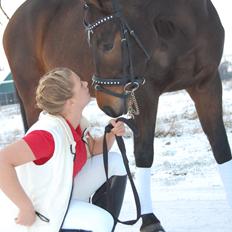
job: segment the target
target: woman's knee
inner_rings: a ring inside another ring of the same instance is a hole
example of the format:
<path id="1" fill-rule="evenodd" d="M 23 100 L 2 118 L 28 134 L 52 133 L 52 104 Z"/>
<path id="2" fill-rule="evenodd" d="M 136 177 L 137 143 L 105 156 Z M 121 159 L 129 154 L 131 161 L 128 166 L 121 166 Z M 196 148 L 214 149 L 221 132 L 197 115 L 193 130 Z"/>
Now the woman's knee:
<path id="1" fill-rule="evenodd" d="M 62 228 L 64 230 L 70 230 L 75 228 L 76 229 L 87 231 L 102 232 L 111 232 L 114 225 L 114 220 L 111 214 L 105 210 L 95 205 L 88 203 L 76 200 L 72 200 Z"/>
<path id="2" fill-rule="evenodd" d="M 125 166 L 123 162 L 122 155 L 116 152 L 110 152 L 109 155 L 109 176 L 115 176 L 113 175 L 121 176 L 126 175 L 126 171 Z"/>
<path id="3" fill-rule="evenodd" d="M 95 219 L 97 223 L 98 221 L 98 228 L 95 230 L 100 232 L 107 231 L 111 232 L 114 225 L 114 220 L 111 214 L 106 211 L 105 209 L 101 214 L 95 215 L 96 217 Z"/>

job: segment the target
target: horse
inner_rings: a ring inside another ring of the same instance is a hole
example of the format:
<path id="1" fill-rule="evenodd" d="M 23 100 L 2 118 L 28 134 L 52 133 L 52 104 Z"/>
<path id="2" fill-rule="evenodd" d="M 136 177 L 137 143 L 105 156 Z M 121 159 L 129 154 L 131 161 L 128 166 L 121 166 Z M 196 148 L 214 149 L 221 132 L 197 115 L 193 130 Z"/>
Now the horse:
<path id="1" fill-rule="evenodd" d="M 183 89 L 187 91 L 194 102 L 204 132 L 208 138 L 216 162 L 220 165 L 231 161 L 231 153 L 222 117 L 222 86 L 218 69 L 223 50 L 224 40 L 224 30 L 219 17 L 215 8 L 210 0 L 111 0 L 49 0 L 45 1 L 35 0 L 27 0 L 17 10 L 10 20 L 5 31 L 3 41 L 5 51 L 20 99 L 25 118 L 24 123 L 27 128 L 35 122 L 39 112 L 35 105 L 35 89 L 41 76 L 46 72 L 58 66 L 68 67 L 80 75 L 82 79 L 91 83 L 91 77 L 94 72 L 93 83 L 90 87 L 91 94 L 96 97 L 98 105 L 108 116 L 117 117 L 129 111 L 139 131 L 139 136 L 134 138 L 134 155 L 137 169 L 142 171 L 144 186 L 150 186 L 149 171 L 153 162 L 154 150 L 153 145 L 158 103 L 161 94 Z M 159 219 L 155 216 L 151 204 L 151 193 L 140 186 L 139 190 L 142 224 L 139 231 L 146 232 L 157 232 L 164 231 Z"/>

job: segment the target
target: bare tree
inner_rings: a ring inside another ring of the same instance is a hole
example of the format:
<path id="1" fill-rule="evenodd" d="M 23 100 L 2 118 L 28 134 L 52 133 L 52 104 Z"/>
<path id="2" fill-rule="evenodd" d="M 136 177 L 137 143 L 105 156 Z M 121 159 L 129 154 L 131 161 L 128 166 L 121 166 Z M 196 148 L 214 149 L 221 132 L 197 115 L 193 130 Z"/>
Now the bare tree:
<path id="1" fill-rule="evenodd" d="M 1 0 L 0 1 L 0 8 L 1 10 L 8 20 L 10 19 L 6 12 L 4 10 L 2 6 Z M 2 24 L 1 21 L 0 24 Z"/>

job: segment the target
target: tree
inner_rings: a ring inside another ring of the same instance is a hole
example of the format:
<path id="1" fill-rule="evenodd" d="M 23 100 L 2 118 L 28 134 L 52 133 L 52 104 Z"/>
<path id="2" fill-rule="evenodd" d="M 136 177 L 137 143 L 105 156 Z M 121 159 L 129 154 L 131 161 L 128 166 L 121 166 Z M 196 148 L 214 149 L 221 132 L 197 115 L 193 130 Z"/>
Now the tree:
<path id="1" fill-rule="evenodd" d="M 219 68 L 219 72 L 222 80 L 224 80 L 232 77 L 232 71 L 231 73 L 232 67 L 232 63 L 229 61 L 226 60 L 220 64 Z"/>
<path id="2" fill-rule="evenodd" d="M 2 4 L 1 0 L 0 1 L 0 8 L 1 10 L 8 20 L 10 19 L 6 12 L 4 10 L 2 6 Z M 1 21 L 0 24 L 2 25 Z"/>

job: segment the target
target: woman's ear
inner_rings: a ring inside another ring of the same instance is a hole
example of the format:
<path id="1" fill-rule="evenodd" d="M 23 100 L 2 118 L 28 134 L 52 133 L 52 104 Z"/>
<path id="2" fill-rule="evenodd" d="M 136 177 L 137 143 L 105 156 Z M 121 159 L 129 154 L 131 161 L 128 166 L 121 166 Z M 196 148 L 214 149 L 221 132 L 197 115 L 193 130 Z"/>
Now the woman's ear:
<path id="1" fill-rule="evenodd" d="M 69 98 L 68 100 L 67 98 L 66 104 L 69 106 L 71 106 L 75 103 L 73 98 Z"/>
<path id="2" fill-rule="evenodd" d="M 67 99 L 64 105 L 63 110 L 67 112 L 72 106 L 73 105 L 73 101 L 71 97 L 70 99 Z"/>

